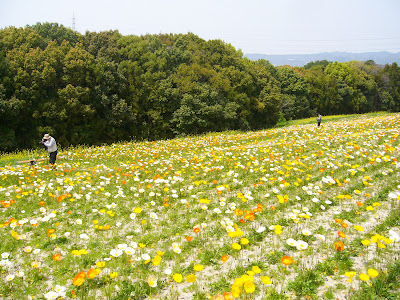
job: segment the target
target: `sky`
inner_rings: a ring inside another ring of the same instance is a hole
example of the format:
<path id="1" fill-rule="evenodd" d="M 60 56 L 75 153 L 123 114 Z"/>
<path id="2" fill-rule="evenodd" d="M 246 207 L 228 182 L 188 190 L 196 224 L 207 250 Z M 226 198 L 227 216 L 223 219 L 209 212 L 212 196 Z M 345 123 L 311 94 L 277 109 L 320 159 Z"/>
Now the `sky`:
<path id="1" fill-rule="evenodd" d="M 117 30 L 124 35 L 137 35 L 167 33 L 193 33 L 206 40 L 219 39 L 241 50 L 245 54 L 257 53 L 264 54 L 300 54 L 341 51 L 350 52 L 376 52 L 381 51 L 400 52 L 400 0 L 195 0 L 42 0 L 0 0 L 0 29 L 11 26 L 20 27 L 46 22 L 57 23 L 72 28 L 83 34 L 87 31 L 95 32 Z"/>

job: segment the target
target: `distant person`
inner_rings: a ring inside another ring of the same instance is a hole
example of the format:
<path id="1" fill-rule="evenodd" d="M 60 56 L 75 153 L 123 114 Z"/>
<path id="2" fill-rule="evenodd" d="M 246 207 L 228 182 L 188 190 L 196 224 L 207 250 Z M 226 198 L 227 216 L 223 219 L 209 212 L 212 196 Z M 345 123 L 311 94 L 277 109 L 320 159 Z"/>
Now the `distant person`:
<path id="1" fill-rule="evenodd" d="M 323 115 L 319 114 L 318 113 L 317 122 L 319 128 L 322 120 L 322 116 Z"/>
<path id="2" fill-rule="evenodd" d="M 47 152 L 49 152 L 49 161 L 53 166 L 54 168 L 55 164 L 57 155 L 57 145 L 55 139 L 48 134 L 45 134 L 43 137 L 41 142 L 44 146 Z"/>

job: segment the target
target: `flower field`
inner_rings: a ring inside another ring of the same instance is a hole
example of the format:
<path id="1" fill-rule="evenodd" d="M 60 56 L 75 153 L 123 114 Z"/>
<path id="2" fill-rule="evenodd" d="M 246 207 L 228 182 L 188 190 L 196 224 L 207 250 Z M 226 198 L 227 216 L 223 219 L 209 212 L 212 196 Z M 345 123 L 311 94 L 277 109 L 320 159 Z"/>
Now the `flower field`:
<path id="1" fill-rule="evenodd" d="M 45 164 L 0 167 L 0 255 L 0 299 L 299 299 L 360 299 L 361 291 L 376 288 L 398 296 L 399 281 L 388 282 L 380 279 L 389 278 L 400 252 L 400 143 L 400 114 L 389 114 L 373 117 L 367 116 L 327 123 L 318 129 L 315 124 L 293 126 L 256 132 L 215 134 L 155 142 L 123 143 L 97 147 L 82 147 L 62 151 L 55 171 Z"/>

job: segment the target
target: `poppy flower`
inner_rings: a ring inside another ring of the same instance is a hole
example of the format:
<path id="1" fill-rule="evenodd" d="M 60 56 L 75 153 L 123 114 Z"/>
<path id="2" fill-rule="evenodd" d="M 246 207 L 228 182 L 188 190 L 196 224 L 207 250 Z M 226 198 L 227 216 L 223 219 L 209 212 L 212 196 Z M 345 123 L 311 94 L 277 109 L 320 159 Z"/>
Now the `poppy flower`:
<path id="1" fill-rule="evenodd" d="M 186 281 L 189 283 L 194 283 L 196 280 L 196 276 L 193 274 L 188 274 L 190 275 L 186 276 Z"/>
<path id="2" fill-rule="evenodd" d="M 232 246 L 232 248 L 236 250 L 240 250 L 241 249 L 241 245 L 237 243 L 233 243 Z"/>
<path id="3" fill-rule="evenodd" d="M 348 280 L 351 284 L 352 280 L 352 276 L 353 278 L 356 274 L 356 272 L 352 271 L 350 272 L 346 272 L 344 275 L 349 278 Z"/>
<path id="4" fill-rule="evenodd" d="M 282 259 L 281 258 L 283 264 L 285 265 L 289 265 L 293 263 L 293 261 L 292 257 L 288 256 L 283 256 Z"/>
<path id="5" fill-rule="evenodd" d="M 243 211 L 237 208 L 234 210 L 234 212 L 236 216 L 240 216 L 243 215 Z"/>
<path id="6" fill-rule="evenodd" d="M 157 285 L 157 278 L 153 276 L 149 276 L 147 279 L 147 281 L 150 287 L 156 287 Z"/>
<path id="7" fill-rule="evenodd" d="M 270 277 L 266 276 L 261 276 L 260 278 L 262 282 L 266 285 L 270 285 L 272 284 L 272 280 L 271 282 Z"/>
<path id="8" fill-rule="evenodd" d="M 173 275 L 173 280 L 178 283 L 182 282 L 183 278 L 181 274 L 177 273 Z"/>
<path id="9" fill-rule="evenodd" d="M 55 231 L 55 229 L 48 229 L 48 235 L 50 238 L 51 234 L 53 234 Z"/>
<path id="10" fill-rule="evenodd" d="M 36 269 L 40 268 L 41 264 L 42 263 L 36 260 L 35 261 L 31 263 L 31 266 L 34 268 L 38 268 Z"/>
<path id="11" fill-rule="evenodd" d="M 224 263 L 230 258 L 226 255 L 223 255 L 221 258 L 222 262 Z"/>
<path id="12" fill-rule="evenodd" d="M 55 254 L 52 256 L 53 257 L 51 258 L 55 261 L 61 261 L 62 259 L 62 255 L 59 253 Z"/>
<path id="13" fill-rule="evenodd" d="M 250 281 L 246 281 L 244 285 L 244 289 L 246 292 L 247 293 L 254 293 L 255 289 L 255 287 L 254 283 Z"/>
<path id="14" fill-rule="evenodd" d="M 344 250 L 344 246 L 345 247 L 343 242 L 335 242 L 334 246 L 336 251 L 337 251 L 339 252 Z"/>
<path id="15" fill-rule="evenodd" d="M 361 232 L 364 231 L 363 227 L 359 225 L 355 225 L 354 228 L 356 230 Z"/>
<path id="16" fill-rule="evenodd" d="M 156 255 L 153 260 L 152 264 L 155 266 L 159 265 L 161 263 L 162 259 L 162 257 L 158 255 Z"/>
<path id="17" fill-rule="evenodd" d="M 87 272 L 87 276 L 89 279 L 93 279 L 94 278 L 98 275 L 98 272 L 94 269 L 89 269 Z"/>
<path id="18" fill-rule="evenodd" d="M 249 244 L 249 240 L 246 238 L 241 238 L 240 241 L 241 244 L 244 245 Z"/>
<path id="19" fill-rule="evenodd" d="M 368 275 L 373 278 L 378 276 L 379 274 L 377 270 L 373 269 L 368 269 Z"/>
<path id="20" fill-rule="evenodd" d="M 360 280 L 365 281 L 367 281 L 371 278 L 366 274 L 363 273 L 359 275 Z"/>
<path id="21" fill-rule="evenodd" d="M 197 265 L 194 265 L 193 269 L 198 272 L 202 271 L 204 268 L 204 266 L 199 264 L 195 264 Z"/>
<path id="22" fill-rule="evenodd" d="M 96 266 L 100 268 L 106 267 L 105 266 L 105 262 L 104 261 L 100 261 L 96 263 Z"/>
<path id="23" fill-rule="evenodd" d="M 81 286 L 85 281 L 86 274 L 85 272 L 81 272 L 77 274 L 74 278 L 72 284 L 73 282 L 73 285 L 77 286 Z"/>
<path id="24" fill-rule="evenodd" d="M 222 296 L 223 296 L 224 300 L 232 300 L 234 299 L 232 293 L 228 292 L 224 292 Z"/>

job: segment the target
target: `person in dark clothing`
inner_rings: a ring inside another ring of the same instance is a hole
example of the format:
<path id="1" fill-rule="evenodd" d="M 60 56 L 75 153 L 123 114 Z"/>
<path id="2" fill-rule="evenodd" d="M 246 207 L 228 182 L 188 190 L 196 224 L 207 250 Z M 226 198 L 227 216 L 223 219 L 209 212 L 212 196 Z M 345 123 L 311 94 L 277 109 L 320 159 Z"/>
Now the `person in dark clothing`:
<path id="1" fill-rule="evenodd" d="M 323 115 L 319 114 L 318 113 L 317 122 L 319 128 L 322 120 L 322 116 Z"/>

